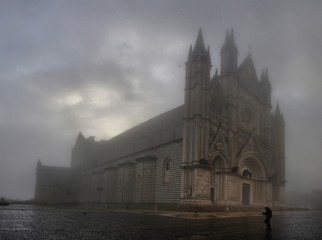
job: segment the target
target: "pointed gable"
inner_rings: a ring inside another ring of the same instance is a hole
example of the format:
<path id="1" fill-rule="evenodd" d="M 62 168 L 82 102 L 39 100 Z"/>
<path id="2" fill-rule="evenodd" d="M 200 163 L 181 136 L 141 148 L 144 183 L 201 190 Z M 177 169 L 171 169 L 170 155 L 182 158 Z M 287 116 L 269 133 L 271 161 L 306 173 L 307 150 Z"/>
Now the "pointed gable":
<path id="1" fill-rule="evenodd" d="M 217 130 L 217 135 L 216 133 L 216 129 L 212 130 L 213 132 L 212 136 L 213 135 L 215 134 L 215 136 L 213 138 L 211 144 L 210 142 L 209 153 L 210 155 L 214 155 L 216 152 L 220 152 L 225 156 L 227 156 L 228 152 L 228 146 L 225 139 L 225 134 L 221 127 L 218 132 Z"/>
<path id="2" fill-rule="evenodd" d="M 75 147 L 80 146 L 86 141 L 86 140 L 82 133 L 80 131 L 76 140 Z"/>
<path id="3" fill-rule="evenodd" d="M 258 82 L 258 80 L 256 72 L 253 61 L 251 55 L 248 55 L 244 61 L 242 62 L 238 68 L 238 74 L 242 83 L 249 83 L 250 81 L 259 83 Z"/>
<path id="4" fill-rule="evenodd" d="M 252 153 L 258 156 L 261 155 L 258 153 L 260 153 L 259 149 L 257 145 L 258 145 L 255 138 L 255 134 L 253 133 L 249 138 L 245 145 L 242 147 L 239 153 L 237 158 L 238 158 L 244 154 L 245 153 L 251 152 Z"/>

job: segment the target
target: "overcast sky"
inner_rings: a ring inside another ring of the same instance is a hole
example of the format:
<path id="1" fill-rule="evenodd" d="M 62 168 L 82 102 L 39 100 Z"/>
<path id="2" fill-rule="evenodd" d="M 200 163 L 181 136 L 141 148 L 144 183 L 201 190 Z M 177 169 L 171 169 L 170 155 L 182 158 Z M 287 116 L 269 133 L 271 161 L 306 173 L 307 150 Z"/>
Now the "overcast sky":
<path id="1" fill-rule="evenodd" d="M 221 1 L 169 0 L 156 1 L 84 0 L 1 0 L 0 8 L 0 196 L 24 199 L 32 198 L 34 193 L 36 163 L 39 158 L 46 165 L 69 166 L 71 150 L 80 130 L 85 137 L 96 136 L 97 140 L 109 138 L 143 121 L 182 104 L 184 100 L 184 66 L 190 44 L 194 44 L 200 26 L 203 31 L 205 44 L 210 46 L 213 68 L 220 68 L 219 55 L 227 30 L 233 28 L 239 53 L 239 64 L 246 57 L 250 49 L 258 75 L 262 68 L 267 68 L 272 85 L 272 104 L 275 109 L 277 100 L 286 122 L 286 167 L 287 189 L 303 192 L 322 187 L 322 35 L 322 1 L 317 0 L 297 1 L 250 0 L 240 1 L 225 0 Z"/>

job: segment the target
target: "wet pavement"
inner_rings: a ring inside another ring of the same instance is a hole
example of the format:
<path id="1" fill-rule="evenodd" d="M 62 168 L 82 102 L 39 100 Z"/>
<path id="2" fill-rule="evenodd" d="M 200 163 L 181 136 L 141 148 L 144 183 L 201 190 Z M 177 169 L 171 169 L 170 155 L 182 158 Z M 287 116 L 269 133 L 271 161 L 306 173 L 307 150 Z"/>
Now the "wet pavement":
<path id="1" fill-rule="evenodd" d="M 20 205 L 12 205 L 5 207 L 0 207 L 0 240 L 9 240 L 30 239 L 34 240 L 43 239 L 82 239 L 86 240 L 95 239 L 124 239 L 128 240 L 137 239 L 177 239 L 181 240 L 188 239 L 290 239 L 322 239 L 322 211 L 285 212 L 273 212 L 273 217 L 271 223 L 273 229 L 270 233 L 265 230 L 264 217 L 261 213 L 201 213 L 155 212 L 128 210 L 124 211 L 99 210 L 77 209 L 69 209 L 45 207 Z"/>

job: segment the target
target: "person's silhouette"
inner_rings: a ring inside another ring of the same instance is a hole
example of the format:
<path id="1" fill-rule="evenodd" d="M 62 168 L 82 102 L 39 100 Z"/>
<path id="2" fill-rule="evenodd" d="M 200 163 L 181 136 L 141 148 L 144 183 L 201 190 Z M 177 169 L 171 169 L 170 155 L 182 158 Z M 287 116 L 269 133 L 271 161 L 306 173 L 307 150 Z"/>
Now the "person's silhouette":
<path id="1" fill-rule="evenodd" d="M 266 229 L 269 230 L 271 230 L 270 220 L 272 217 L 272 211 L 269 207 L 265 206 L 264 208 L 266 211 L 262 213 L 262 214 L 266 216 L 265 220 L 264 221 L 267 227 Z"/>

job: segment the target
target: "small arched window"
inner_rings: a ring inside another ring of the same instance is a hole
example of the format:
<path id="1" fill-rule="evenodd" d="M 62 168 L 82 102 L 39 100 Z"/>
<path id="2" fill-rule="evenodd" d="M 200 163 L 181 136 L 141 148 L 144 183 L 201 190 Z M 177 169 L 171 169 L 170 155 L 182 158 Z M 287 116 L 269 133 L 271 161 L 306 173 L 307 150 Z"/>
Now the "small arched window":
<path id="1" fill-rule="evenodd" d="M 141 174 L 138 174 L 137 177 L 137 184 L 141 185 L 142 183 L 142 178 Z"/>
<path id="2" fill-rule="evenodd" d="M 163 169 L 164 183 L 169 183 L 170 181 L 170 176 L 171 162 L 169 158 L 167 158 L 164 160 Z"/>
<path id="3" fill-rule="evenodd" d="M 165 171 L 169 171 L 170 169 L 170 161 L 166 161 L 165 167 Z"/>

